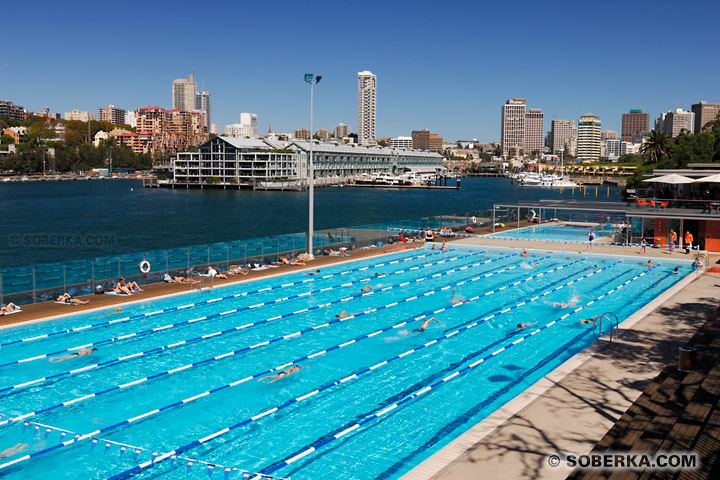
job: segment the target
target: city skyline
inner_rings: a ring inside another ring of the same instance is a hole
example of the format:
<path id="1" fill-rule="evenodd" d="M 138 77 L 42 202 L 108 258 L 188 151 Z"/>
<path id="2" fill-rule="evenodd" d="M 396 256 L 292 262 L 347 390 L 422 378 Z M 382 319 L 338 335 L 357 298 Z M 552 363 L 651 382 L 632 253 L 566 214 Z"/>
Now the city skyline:
<path id="1" fill-rule="evenodd" d="M 713 33 L 699 28 L 689 38 L 694 48 L 674 43 L 671 38 L 658 34 L 666 23 L 691 25 L 698 11 L 710 16 L 720 11 L 716 4 L 706 1 L 701 8 L 686 11 L 666 8 L 663 2 L 623 4 L 622 15 L 588 16 L 569 3 L 555 3 L 550 7 L 524 1 L 512 6 L 451 3 L 443 6 L 443 16 L 454 27 L 434 36 L 425 49 L 415 49 L 436 26 L 437 17 L 420 8 L 406 11 L 403 7 L 372 2 L 361 16 L 348 15 L 348 8 L 320 1 L 311 12 L 295 4 L 282 2 L 278 6 L 258 6 L 257 17 L 272 16 L 279 33 L 268 39 L 260 22 L 248 25 L 241 36 L 227 33 L 235 20 L 245 12 L 241 4 L 223 6 L 224 14 L 210 25 L 198 25 L 195 17 L 166 2 L 143 4 L 144 14 L 139 20 L 129 7 L 109 20 L 85 2 L 69 5 L 40 2 L 44 14 L 33 21 L 33 29 L 51 31 L 61 27 L 64 51 L 82 53 L 74 57 L 44 54 L 47 44 L 41 36 L 8 35 L 0 66 L 0 96 L 35 112 L 46 106 L 56 112 L 77 110 L 95 112 L 111 103 L 126 111 L 149 106 L 171 107 L 167 85 L 193 71 L 213 97 L 212 124 L 235 124 L 241 112 L 256 112 L 261 120 L 260 132 L 272 123 L 274 131 L 289 132 L 309 125 L 308 94 L 302 75 L 308 72 L 324 76 L 315 93 L 315 124 L 328 129 L 339 123 L 354 126 L 357 113 L 357 71 L 370 70 L 382 81 L 377 94 L 377 137 L 405 136 L 420 128 L 428 128 L 448 139 L 501 140 L 497 107 L 509 98 L 520 97 L 545 113 L 545 133 L 554 119 L 576 120 L 589 111 L 602 118 L 604 128 L 620 131 L 622 114 L 637 108 L 653 117 L 677 108 L 688 110 L 699 101 L 717 102 L 719 64 L 706 61 L 714 42 Z M 152 35 L 144 38 L 144 47 L 162 55 L 106 55 L 107 43 L 89 41 L 86 25 L 107 25 L 122 28 L 129 41 L 121 47 L 134 51 L 134 37 L 158 29 L 158 21 L 179 33 L 171 37 Z M 663 56 L 679 59 L 674 69 L 687 69 L 687 75 L 667 75 L 643 60 L 641 47 L 636 54 L 627 54 L 627 43 L 663 52 Z M 602 33 L 595 49 L 585 50 L 573 39 L 594 28 Z M 322 47 L 322 54 L 296 55 L 288 47 L 303 39 Z M 518 35 L 508 35 L 502 18 L 514 18 L 520 11 L 524 19 Z M 23 5 L 10 4 L 5 8 L 8 18 L 25 18 Z M 429 71 L 423 58 L 440 54 L 440 68 Z M 242 48 L 243 56 L 235 63 L 226 52 Z M 564 66 L 553 66 L 547 53 L 551 49 Z M 693 65 L 703 65 L 702 74 L 694 74 Z M 372 18 L 371 37 L 359 34 L 366 31 Z M 316 25 L 311 35 L 306 28 L 308 23 Z M 466 28 L 466 19 L 473 20 L 473 28 Z"/>

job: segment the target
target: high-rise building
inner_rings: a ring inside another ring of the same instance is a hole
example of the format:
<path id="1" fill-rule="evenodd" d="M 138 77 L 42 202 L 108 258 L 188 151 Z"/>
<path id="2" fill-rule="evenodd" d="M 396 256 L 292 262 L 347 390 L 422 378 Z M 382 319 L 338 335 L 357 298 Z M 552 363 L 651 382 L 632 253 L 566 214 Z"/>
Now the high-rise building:
<path id="1" fill-rule="evenodd" d="M 516 98 L 506 101 L 502 108 L 501 131 L 502 156 L 513 155 L 521 155 L 524 150 L 526 109 L 525 100 L 520 98 Z"/>
<path id="2" fill-rule="evenodd" d="M 618 158 L 621 154 L 621 147 L 622 141 L 617 138 L 607 138 L 604 142 L 606 146 L 606 153 L 607 157 L 612 158 Z"/>
<path id="3" fill-rule="evenodd" d="M 24 120 L 24 109 L 22 106 L 16 105 L 11 101 L 7 100 L 0 100 L 0 116 L 6 116 L 10 119 L 17 120 Z"/>
<path id="4" fill-rule="evenodd" d="M 211 122 L 211 96 L 209 91 L 201 90 L 196 93 L 195 98 L 195 107 L 194 109 L 203 114 L 205 127 L 207 132 L 210 132 Z"/>
<path id="5" fill-rule="evenodd" d="M 621 134 L 621 139 L 628 142 L 632 140 L 634 134 L 640 131 L 645 131 L 649 130 L 649 113 L 644 113 L 639 109 L 631 109 L 629 113 L 625 113 L 622 115 Z"/>
<path id="6" fill-rule="evenodd" d="M 136 111 L 132 110 L 128 110 L 125 114 L 125 124 L 126 124 L 132 127 L 136 127 L 137 123 Z"/>
<path id="7" fill-rule="evenodd" d="M 337 139 L 341 139 L 347 136 L 351 133 L 350 127 L 341 123 L 333 127 L 333 136 Z"/>
<path id="8" fill-rule="evenodd" d="M 70 112 L 65 112 L 64 116 L 65 120 L 72 121 L 79 121 L 83 122 L 94 121 L 96 120 L 96 114 L 85 111 L 80 111 L 75 109 Z"/>
<path id="9" fill-rule="evenodd" d="M 418 150 L 422 150 L 429 151 L 430 145 L 430 134 L 429 130 L 425 129 L 420 129 L 422 130 L 412 131 L 412 148 Z"/>
<path id="10" fill-rule="evenodd" d="M 604 141 L 608 139 L 618 139 L 618 132 L 610 130 L 603 130 L 601 133 L 601 141 Z"/>
<path id="11" fill-rule="evenodd" d="M 395 138 L 390 138 L 388 145 L 389 147 L 394 148 L 413 149 L 413 138 L 406 136 L 400 136 Z"/>
<path id="12" fill-rule="evenodd" d="M 551 143 L 552 153 L 557 154 L 565 148 L 565 143 L 569 138 L 577 136 L 577 126 L 575 121 L 565 120 L 553 120 L 551 123 L 551 133 L 552 139 Z M 569 154 L 569 151 L 564 153 Z"/>
<path id="13" fill-rule="evenodd" d="M 172 93 L 173 99 L 172 104 L 174 110 L 179 110 L 192 111 L 196 109 L 196 100 L 197 86 L 193 73 L 183 79 L 177 79 L 172 82 Z"/>
<path id="14" fill-rule="evenodd" d="M 330 139 L 330 132 L 323 128 L 322 128 L 318 130 L 317 130 L 315 134 L 319 139 L 321 141 L 326 141 Z"/>
<path id="15" fill-rule="evenodd" d="M 376 97 L 377 81 L 376 76 L 369 71 L 363 71 L 358 73 L 358 144 L 374 144 L 376 136 Z"/>
<path id="16" fill-rule="evenodd" d="M 443 138 L 438 135 L 439 134 L 430 133 L 429 138 L 429 146 L 428 150 L 432 152 L 443 152 Z"/>
<path id="17" fill-rule="evenodd" d="M 662 131 L 668 136 L 675 137 L 679 135 L 683 129 L 688 131 L 690 133 L 694 133 L 695 123 L 695 114 L 678 108 L 661 114 L 662 115 L 655 120 L 655 129 Z"/>
<path id="18" fill-rule="evenodd" d="M 577 158 L 583 160 L 592 160 L 596 161 L 600 158 L 601 150 L 601 123 L 600 118 L 590 113 L 587 113 L 581 117 L 578 123 Z"/>
<path id="19" fill-rule="evenodd" d="M 311 132 L 310 131 L 303 128 L 299 129 L 301 130 L 295 130 L 292 136 L 296 139 L 306 140 L 310 140 L 311 136 Z"/>
<path id="20" fill-rule="evenodd" d="M 109 122 L 116 125 L 120 125 L 125 124 L 126 119 L 125 118 L 126 114 L 125 110 L 119 109 L 112 104 L 105 108 L 99 108 L 99 120 L 102 121 Z"/>
<path id="21" fill-rule="evenodd" d="M 691 110 L 695 117 L 694 133 L 701 133 L 703 128 L 707 123 L 716 119 L 718 114 L 720 111 L 720 103 L 709 103 L 702 101 L 691 106 Z"/>
<path id="22" fill-rule="evenodd" d="M 256 114 L 244 112 L 240 115 L 241 120 L 240 124 L 236 124 L 226 125 L 223 129 L 223 134 L 227 136 L 242 138 L 247 137 L 253 138 L 258 136 L 258 118 Z"/>
<path id="23" fill-rule="evenodd" d="M 251 128 L 253 132 L 251 136 L 257 136 L 258 128 L 258 118 L 257 114 L 245 112 L 240 114 L 241 124 Z"/>
<path id="24" fill-rule="evenodd" d="M 542 154 L 543 150 L 544 115 L 540 109 L 531 109 L 526 111 L 525 116 L 525 125 L 524 154 L 530 154 L 535 151 L 536 151 Z"/>

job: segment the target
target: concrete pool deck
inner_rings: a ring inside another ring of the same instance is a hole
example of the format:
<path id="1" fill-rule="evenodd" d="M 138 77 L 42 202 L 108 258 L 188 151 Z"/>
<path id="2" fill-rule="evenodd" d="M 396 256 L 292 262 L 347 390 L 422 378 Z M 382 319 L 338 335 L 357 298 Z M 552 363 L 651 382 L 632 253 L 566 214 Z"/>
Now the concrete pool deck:
<path id="1" fill-rule="evenodd" d="M 660 305 L 646 308 L 621 325 L 620 338 L 612 343 L 600 342 L 573 357 L 481 423 L 475 426 L 404 476 L 403 480 L 435 479 L 516 478 L 554 479 L 566 477 L 573 470 L 548 467 L 547 459 L 550 454 L 581 454 L 589 452 L 675 354 L 720 305 L 720 299 L 715 292 L 720 280 L 718 273 L 706 273 L 696 278 L 694 274 L 684 280 L 676 292 L 661 300 Z M 91 305 L 74 307 L 49 303 L 24 306 L 21 313 L 0 317 L 0 326 L 42 321 L 59 316 L 101 309 L 106 311 L 122 304 L 187 293 L 190 287 L 185 284 L 156 284 L 147 286 L 145 293 L 129 297 L 90 295 Z M 361 259 L 423 245 L 404 244 L 354 251 L 350 257 L 320 257 L 301 268 L 287 266 L 252 273 L 246 277 L 216 281 L 215 286 L 280 274 L 316 269 L 336 263 Z M 577 252 L 586 256 L 586 245 L 483 237 L 452 240 L 456 244 Z M 695 257 L 677 251 L 671 255 L 664 250 L 648 248 L 644 254 L 639 248 L 595 245 L 593 253 L 662 260 L 691 260 Z"/>
<path id="2" fill-rule="evenodd" d="M 665 366 L 720 306 L 720 296 L 716 294 L 720 281 L 720 274 L 707 272 L 698 277 L 690 275 L 670 294 L 640 311 L 621 325 L 619 338 L 613 342 L 601 341 L 576 355 L 479 424 L 475 426 L 405 475 L 402 480 L 440 479 L 447 480 L 527 478 L 536 479 L 562 479 L 573 473 L 569 467 L 550 467 L 547 460 L 550 455 L 586 454 L 592 449 Z M 553 242 L 505 240 L 487 238 L 458 240 L 462 244 L 547 250 L 585 252 L 587 246 Z M 693 259 L 693 255 L 678 253 L 668 254 L 666 249 L 648 249 L 643 254 L 638 247 L 596 246 L 593 253 L 658 259 Z M 716 255 L 711 258 L 711 264 L 718 260 Z"/>

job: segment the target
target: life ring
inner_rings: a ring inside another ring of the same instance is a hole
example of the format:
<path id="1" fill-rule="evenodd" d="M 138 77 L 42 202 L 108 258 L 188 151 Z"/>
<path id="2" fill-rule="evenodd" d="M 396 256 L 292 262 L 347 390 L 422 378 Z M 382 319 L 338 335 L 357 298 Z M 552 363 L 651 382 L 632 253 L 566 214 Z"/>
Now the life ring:
<path id="1" fill-rule="evenodd" d="M 146 260 L 144 260 L 140 262 L 138 266 L 141 273 L 146 274 L 150 271 L 151 267 L 151 264 Z"/>

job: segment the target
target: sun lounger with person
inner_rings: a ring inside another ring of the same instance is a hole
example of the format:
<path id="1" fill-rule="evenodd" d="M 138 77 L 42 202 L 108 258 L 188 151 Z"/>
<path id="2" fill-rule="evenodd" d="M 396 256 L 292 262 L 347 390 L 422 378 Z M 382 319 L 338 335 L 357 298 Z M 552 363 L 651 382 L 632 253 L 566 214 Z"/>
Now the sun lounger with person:
<path id="1" fill-rule="evenodd" d="M 13 303 L 8 303 L 6 306 L 0 307 L 0 315 L 6 315 L 14 313 L 21 311 L 21 308 Z"/>
<path id="2" fill-rule="evenodd" d="M 56 297 L 56 303 L 63 303 L 71 305 L 81 305 L 88 304 L 90 300 L 84 300 L 72 297 L 69 293 L 64 293 Z"/>

